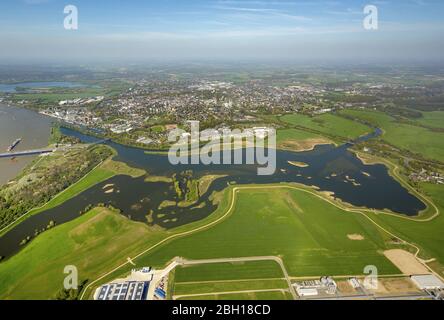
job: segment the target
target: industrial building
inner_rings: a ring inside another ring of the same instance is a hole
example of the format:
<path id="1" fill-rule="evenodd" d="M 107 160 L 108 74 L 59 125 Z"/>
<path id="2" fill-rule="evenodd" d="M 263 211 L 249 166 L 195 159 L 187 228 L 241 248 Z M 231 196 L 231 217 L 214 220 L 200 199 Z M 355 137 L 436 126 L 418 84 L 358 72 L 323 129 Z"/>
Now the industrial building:
<path id="1" fill-rule="evenodd" d="M 423 290 L 440 290 L 444 289 L 444 282 L 439 279 L 439 278 L 432 274 L 428 274 L 426 275 L 415 275 L 411 276 L 411 279 L 416 286 L 420 289 Z"/>
<path id="2" fill-rule="evenodd" d="M 147 300 L 148 291 L 153 278 L 152 273 L 150 267 L 145 267 L 139 270 L 133 269 L 128 277 L 124 279 L 117 280 L 114 282 L 106 284 L 102 286 L 97 289 L 94 295 L 94 300 Z"/>
<path id="3" fill-rule="evenodd" d="M 337 284 L 332 278 L 327 276 L 323 276 L 318 280 L 310 280 L 299 282 L 294 285 L 296 289 L 297 294 L 301 297 L 310 296 L 315 296 L 319 295 L 320 291 L 325 294 L 332 295 L 336 294 L 337 290 Z"/>
<path id="4" fill-rule="evenodd" d="M 146 297 L 150 282 L 134 281 L 128 281 L 121 283 L 112 283 L 104 285 L 98 290 L 98 295 L 97 293 L 94 300 L 146 300 Z"/>
<path id="5" fill-rule="evenodd" d="M 350 278 L 348 281 L 354 290 L 355 289 L 359 289 L 361 288 L 361 284 L 357 278 Z"/>

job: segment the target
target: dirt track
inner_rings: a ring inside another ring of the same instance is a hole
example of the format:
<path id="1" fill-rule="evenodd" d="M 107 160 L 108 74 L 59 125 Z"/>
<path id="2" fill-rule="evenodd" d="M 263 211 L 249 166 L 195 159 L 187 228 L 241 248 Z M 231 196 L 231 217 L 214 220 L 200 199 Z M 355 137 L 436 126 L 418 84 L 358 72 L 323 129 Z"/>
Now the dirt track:
<path id="1" fill-rule="evenodd" d="M 384 255 L 394 264 L 406 275 L 421 274 L 427 274 L 431 272 L 423 265 L 419 262 L 415 256 L 411 253 L 401 249 L 393 249 L 391 250 L 384 251 Z"/>

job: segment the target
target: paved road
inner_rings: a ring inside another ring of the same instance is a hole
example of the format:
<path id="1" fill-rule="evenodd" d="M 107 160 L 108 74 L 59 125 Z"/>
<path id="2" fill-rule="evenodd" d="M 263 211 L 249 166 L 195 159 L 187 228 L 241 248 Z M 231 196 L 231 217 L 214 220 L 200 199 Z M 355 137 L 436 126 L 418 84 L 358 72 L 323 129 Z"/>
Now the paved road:
<path id="1" fill-rule="evenodd" d="M 34 150 L 30 150 L 14 152 L 0 153 L 0 158 L 12 158 L 16 157 L 33 155 L 40 154 L 50 153 L 54 151 L 54 149 L 38 149 Z"/>

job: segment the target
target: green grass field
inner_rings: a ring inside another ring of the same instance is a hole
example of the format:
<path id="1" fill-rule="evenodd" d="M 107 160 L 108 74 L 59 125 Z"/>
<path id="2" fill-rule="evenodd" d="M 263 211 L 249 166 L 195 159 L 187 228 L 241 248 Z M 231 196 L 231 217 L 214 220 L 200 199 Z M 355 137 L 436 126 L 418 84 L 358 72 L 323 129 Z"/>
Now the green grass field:
<path id="1" fill-rule="evenodd" d="M 277 278 L 282 278 L 283 274 L 279 265 L 273 261 L 249 261 L 251 262 L 237 263 L 217 263 L 180 267 L 176 269 L 176 282 L 219 281 L 227 280 L 246 279 Z"/>
<path id="2" fill-rule="evenodd" d="M 444 129 L 444 111 L 435 111 L 431 112 L 424 112 L 422 113 L 423 117 L 417 120 L 415 120 L 416 123 L 429 127 L 433 128 L 437 128 Z"/>
<path id="3" fill-rule="evenodd" d="M 282 257 L 291 276 L 313 276 L 325 274 L 340 275 L 361 274 L 364 267 L 370 264 L 378 266 L 380 274 L 400 272 L 378 252 L 386 247 L 384 236 L 363 217 L 357 214 L 347 212 L 335 207 L 311 194 L 296 190 L 274 189 L 266 190 L 242 190 L 239 194 L 235 209 L 230 218 L 207 230 L 171 242 L 138 259 L 137 264 L 144 265 L 162 266 L 175 256 L 195 259 L 274 255 Z M 352 234 L 359 234 L 366 238 L 362 241 L 352 241 L 347 236 Z"/>
<path id="4" fill-rule="evenodd" d="M 191 297 L 185 297 L 177 300 L 235 300 L 239 301 L 246 300 L 252 300 L 256 301 L 261 300 L 292 300 L 291 294 L 287 292 L 271 291 L 273 292 L 263 292 L 241 293 L 223 294 L 207 295 Z"/>
<path id="5" fill-rule="evenodd" d="M 270 280 L 264 279 L 259 280 L 240 281 L 220 282 L 191 283 L 175 283 L 173 296 L 214 293 L 221 292 L 233 292 L 237 291 L 258 290 L 281 289 L 288 289 L 288 285 L 286 280 L 280 279 L 282 280 L 274 279 Z"/>
<path id="6" fill-rule="evenodd" d="M 387 226 L 390 230 L 394 230 L 398 234 L 404 239 L 418 245 L 421 249 L 421 255 L 426 259 L 436 258 L 440 266 L 436 266 L 444 273 L 444 231 L 444 199 L 442 195 L 444 194 L 444 185 L 437 185 L 424 183 L 420 186 L 438 207 L 441 213 L 438 217 L 430 221 L 420 222 L 398 218 L 393 216 L 385 215 L 380 215 L 373 217 L 383 225 Z"/>
<path id="7" fill-rule="evenodd" d="M 251 261 L 239 263 L 220 263 L 196 265 L 180 267 L 176 267 L 173 294 L 175 296 L 212 293 L 223 292 L 229 292 L 251 290 L 284 289 L 288 289 L 288 285 L 284 278 L 283 272 L 278 264 L 274 261 Z"/>
<path id="8" fill-rule="evenodd" d="M 0 299 L 45 299 L 54 298 L 57 292 L 63 288 L 63 280 L 66 275 L 62 272 L 66 265 L 74 265 L 78 268 L 80 281 L 94 278 L 134 252 L 135 248 L 143 246 L 146 242 L 145 238 L 154 237 L 157 233 L 144 224 L 133 222 L 118 214 L 103 208 L 97 208 L 68 223 L 56 227 L 40 235 L 16 255 L 0 264 Z"/>
<path id="9" fill-rule="evenodd" d="M 344 211 L 309 193 L 300 190 L 280 189 L 239 190 L 234 210 L 227 218 L 210 228 L 168 242 L 134 260 L 138 266 L 164 267 L 167 262 L 176 256 L 192 259 L 275 255 L 282 257 L 290 276 L 305 276 L 362 274 L 365 265 L 377 265 L 380 274 L 396 274 L 400 272 L 380 252 L 386 248 L 386 237 L 363 216 Z M 169 231 L 149 227 L 143 224 L 130 221 L 123 217 L 103 209 L 96 209 L 74 220 L 43 233 L 16 255 L 0 264 L 0 299 L 13 298 L 44 299 L 53 297 L 61 287 L 64 276 L 63 269 L 65 265 L 76 265 L 82 280 L 92 280 L 137 254 L 170 235 L 208 224 L 224 214 L 231 200 L 231 187 L 226 192 L 220 208 L 211 216 L 198 222 Z M 134 267 L 129 264 L 102 280 L 107 281 L 123 275 Z M 352 234 L 362 235 L 365 240 L 357 241 L 347 238 Z M 254 276 L 263 276 L 266 269 L 262 268 Z M 268 277 L 281 277 L 273 271 Z M 192 279 L 192 273 L 188 273 L 185 278 Z M 183 280 L 184 276 L 179 274 L 178 278 Z"/>
<path id="10" fill-rule="evenodd" d="M 98 183 L 99 183 L 108 179 L 115 175 L 115 173 L 111 171 L 98 167 L 91 171 L 79 181 L 63 191 L 53 198 L 43 206 L 39 208 L 36 208 L 28 212 L 26 215 L 19 219 L 12 225 L 0 233 L 0 236 L 8 231 L 12 227 L 18 223 L 31 216 L 40 213 L 44 211 L 55 207 L 61 204 L 84 191 Z"/>
<path id="11" fill-rule="evenodd" d="M 59 205 L 88 189 L 97 184 L 107 180 L 112 177 L 118 174 L 128 175 L 134 177 L 139 177 L 147 173 L 143 170 L 130 167 L 124 163 L 111 160 L 106 160 L 99 166 L 90 171 L 89 173 L 77 182 L 58 194 L 43 206 L 39 208 L 36 208 L 30 211 L 23 217 L 19 219 L 12 225 L 8 228 L 2 231 L 0 235 L 4 234 L 12 227 L 30 216 L 34 215 L 55 207 Z"/>
<path id="12" fill-rule="evenodd" d="M 299 126 L 320 132 L 329 135 L 335 136 L 344 139 L 353 139 L 363 135 L 372 131 L 369 127 L 335 115 L 328 114 L 312 117 L 300 114 L 294 114 L 290 115 L 285 115 L 279 119 L 291 125 Z"/>
<path id="13" fill-rule="evenodd" d="M 289 140 L 301 140 L 314 139 L 321 138 L 322 136 L 309 132 L 301 130 L 295 129 L 281 129 L 283 130 L 278 130 L 277 135 L 277 143 L 278 143 Z"/>
<path id="14" fill-rule="evenodd" d="M 385 131 L 381 139 L 383 139 L 394 146 L 420 154 L 427 158 L 442 161 L 444 161 L 444 132 L 434 132 L 425 128 L 407 124 L 400 123 L 385 113 L 375 111 L 353 110 L 346 110 L 341 112 L 346 115 L 365 120 L 376 125 Z M 428 120 L 421 120 L 424 121 L 430 121 L 431 115 L 427 116 Z"/>
<path id="15" fill-rule="evenodd" d="M 89 280 L 94 280 L 104 273 L 127 261 L 127 257 L 132 257 L 148 247 L 158 243 L 175 232 L 183 232 L 206 224 L 214 219 L 219 218 L 227 207 L 230 196 L 222 199 L 221 205 L 212 216 L 192 224 L 180 227 L 171 232 L 156 228 L 151 228 L 142 223 L 134 222 L 119 214 L 104 208 L 94 209 L 74 220 L 51 229 L 41 234 L 14 256 L 0 263 L 0 299 L 53 299 L 62 287 L 64 277 L 63 270 L 66 265 L 75 265 L 78 269 L 80 281 Z M 128 271 L 133 267 L 129 264 Z"/>

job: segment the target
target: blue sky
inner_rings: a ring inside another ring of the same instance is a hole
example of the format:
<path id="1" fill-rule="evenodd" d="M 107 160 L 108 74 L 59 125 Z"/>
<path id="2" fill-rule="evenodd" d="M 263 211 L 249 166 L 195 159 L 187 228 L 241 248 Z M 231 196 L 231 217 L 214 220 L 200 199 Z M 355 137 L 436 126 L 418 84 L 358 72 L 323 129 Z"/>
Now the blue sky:
<path id="1" fill-rule="evenodd" d="M 118 59 L 126 60 L 165 59 L 290 59 L 356 60 L 361 61 L 382 59 L 419 60 L 438 60 L 442 54 L 444 27 L 444 1 L 440 0 L 273 0 L 119 0 L 2 0 L 0 4 L 0 59 L 5 60 L 71 60 Z M 63 29 L 63 7 L 68 4 L 76 5 L 79 12 L 79 30 L 69 31 Z M 379 12 L 379 29 L 375 31 L 364 30 L 362 23 L 364 18 L 363 7 L 369 4 L 375 5 Z"/>

